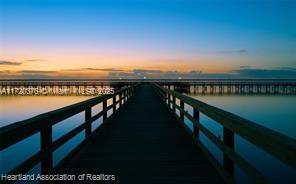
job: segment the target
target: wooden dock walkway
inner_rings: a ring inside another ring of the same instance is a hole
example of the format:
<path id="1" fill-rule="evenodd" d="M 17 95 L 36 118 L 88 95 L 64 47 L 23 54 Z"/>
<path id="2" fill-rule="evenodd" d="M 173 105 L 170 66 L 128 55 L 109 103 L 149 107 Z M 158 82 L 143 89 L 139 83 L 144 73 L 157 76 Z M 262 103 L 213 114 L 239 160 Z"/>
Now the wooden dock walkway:
<path id="1" fill-rule="evenodd" d="M 264 151 L 267 155 L 271 156 L 292 169 L 296 169 L 296 140 L 287 136 L 219 108 L 210 105 L 198 100 L 169 89 L 155 83 L 141 83 L 123 87 L 112 94 L 101 95 L 75 104 L 38 115 L 28 119 L 10 124 L 0 128 L 0 151 L 8 149 L 33 135 L 40 134 L 40 150 L 15 167 L 9 170 L 6 174 L 23 174 L 30 173 L 33 168 L 40 164 L 40 174 L 73 174 L 77 176 L 82 174 L 109 175 L 115 175 L 115 181 L 91 181 L 87 183 L 132 183 L 136 184 L 151 183 L 224 183 L 233 183 L 237 182 L 236 167 L 241 169 L 253 183 L 270 183 L 269 178 L 238 152 L 235 147 L 235 136 L 239 136 Z M 80 113 L 84 113 L 84 122 L 69 131 L 57 139 L 53 141 L 53 126 Z M 83 141 L 76 146 L 65 158 L 55 164 L 56 160 L 54 152 L 80 133 L 85 135 Z M 200 115 L 204 115 L 213 120 L 223 128 L 223 138 L 218 137 L 201 122 Z M 223 155 L 222 161 L 218 161 L 200 138 L 200 132 L 220 150 Z M 104 119 L 102 124 L 96 129 L 92 129 L 92 123 L 100 118 Z M 97 105 L 102 105 L 102 109 L 92 115 L 92 108 Z M 192 124 L 193 130 L 184 129 L 185 120 Z M 13 183 L 13 181 L 0 180 L 0 183 Z M 106 116 L 111 112 L 111 117 Z"/>
<path id="2" fill-rule="evenodd" d="M 138 183 L 136 184 L 148 183 L 223 183 L 223 180 L 199 148 L 194 144 L 193 140 L 180 123 L 168 110 L 160 99 L 152 85 L 144 84 L 139 87 L 134 95 L 124 106 L 105 122 L 100 131 L 92 137 L 92 140 L 85 145 L 75 154 L 63 162 L 56 172 L 60 173 L 77 174 L 85 173 L 100 174 L 112 174 L 116 175 L 116 179 L 115 183 Z"/>

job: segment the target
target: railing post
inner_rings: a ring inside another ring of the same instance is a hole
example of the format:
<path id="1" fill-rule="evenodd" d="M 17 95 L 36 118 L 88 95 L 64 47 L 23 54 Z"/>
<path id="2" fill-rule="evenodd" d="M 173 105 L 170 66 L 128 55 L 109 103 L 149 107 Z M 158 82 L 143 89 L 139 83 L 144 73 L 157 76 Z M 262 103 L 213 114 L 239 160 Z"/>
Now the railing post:
<path id="1" fill-rule="evenodd" d="M 229 148 L 234 149 L 234 133 L 232 131 L 225 127 L 223 127 L 223 140 L 224 144 L 228 146 Z M 230 174 L 230 176 L 234 177 L 234 164 L 232 160 L 224 153 L 223 156 L 223 166 L 226 171 Z"/>
<path id="2" fill-rule="evenodd" d="M 88 107 L 85 111 L 85 120 L 86 124 L 85 131 L 85 138 L 89 137 L 91 134 L 91 130 L 92 132 L 91 128 L 91 124 L 92 123 L 88 122 L 91 118 L 91 107 Z"/>
<path id="3" fill-rule="evenodd" d="M 175 106 L 176 102 L 176 98 L 177 97 L 173 96 L 173 111 L 176 112 L 176 107 Z"/>
<path id="4" fill-rule="evenodd" d="M 103 112 L 104 110 L 103 117 L 103 123 L 107 118 L 107 100 L 104 100 L 103 103 Z"/>
<path id="5" fill-rule="evenodd" d="M 116 105 L 117 107 L 116 100 L 116 95 L 114 95 L 113 98 L 113 114 L 116 110 Z"/>
<path id="6" fill-rule="evenodd" d="M 168 105 L 170 109 L 171 107 L 171 101 L 170 103 L 171 96 L 169 92 L 168 94 Z"/>
<path id="7" fill-rule="evenodd" d="M 122 93 L 122 95 L 123 105 L 125 102 L 125 89 Z"/>
<path id="8" fill-rule="evenodd" d="M 168 104 L 168 93 L 165 92 L 164 95 L 165 99 L 165 103 Z"/>
<path id="9" fill-rule="evenodd" d="M 193 118 L 197 120 L 199 123 L 200 119 L 200 115 L 199 111 L 195 108 L 193 108 Z M 198 140 L 199 136 L 199 130 L 197 126 L 195 125 L 193 128 L 193 136 L 194 140 L 196 137 Z"/>
<path id="10" fill-rule="evenodd" d="M 181 110 L 184 110 L 184 103 L 180 98 L 180 106 Z M 180 111 L 180 118 L 183 122 L 184 120 L 184 113 Z"/>
<path id="11" fill-rule="evenodd" d="M 40 136 L 41 150 L 43 150 L 51 146 L 52 142 L 52 126 L 44 128 L 40 132 Z M 41 161 L 41 172 L 42 174 L 46 174 L 50 173 L 53 168 L 53 154 L 51 149 L 49 154 L 44 157 Z"/>
<path id="12" fill-rule="evenodd" d="M 119 105 L 121 108 L 122 104 L 122 92 L 120 92 L 119 95 Z"/>
<path id="13" fill-rule="evenodd" d="M 133 88 L 129 88 L 129 97 L 133 96 L 132 95 L 132 92 Z"/>

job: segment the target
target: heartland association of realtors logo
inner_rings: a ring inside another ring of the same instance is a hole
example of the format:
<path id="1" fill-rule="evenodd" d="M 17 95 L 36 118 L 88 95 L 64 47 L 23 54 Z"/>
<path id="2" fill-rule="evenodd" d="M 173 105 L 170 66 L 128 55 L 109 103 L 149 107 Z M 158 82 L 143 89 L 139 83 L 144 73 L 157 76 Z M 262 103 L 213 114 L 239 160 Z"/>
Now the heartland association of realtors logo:
<path id="1" fill-rule="evenodd" d="M 60 87 L 58 86 L 51 86 L 43 87 L 39 86 L 35 87 L 30 86 L 28 87 L 16 87 L 7 86 L 3 87 L 0 87 L 0 95 L 4 96 L 5 95 L 27 96 L 36 96 L 57 95 L 61 96 L 68 95 L 76 95 L 89 96 L 93 96 L 105 94 L 114 94 L 114 88 L 110 87 L 99 87 L 71 86 Z"/>

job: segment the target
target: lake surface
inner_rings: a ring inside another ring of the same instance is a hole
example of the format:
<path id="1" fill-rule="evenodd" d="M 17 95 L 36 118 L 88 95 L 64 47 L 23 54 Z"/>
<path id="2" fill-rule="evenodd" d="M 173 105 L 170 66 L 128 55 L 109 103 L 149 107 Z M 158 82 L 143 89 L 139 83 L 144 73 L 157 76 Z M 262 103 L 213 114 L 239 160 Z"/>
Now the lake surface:
<path id="1" fill-rule="evenodd" d="M 254 122 L 286 135 L 293 138 L 296 138 L 296 96 L 260 96 L 226 95 L 221 96 L 217 95 L 188 95 L 194 98 L 227 111 L 231 112 Z M 235 151 L 241 156 L 254 166 L 266 176 L 269 178 L 272 183 L 295 183 L 296 179 L 295 178 L 296 171 L 269 155 L 259 148 L 235 134 Z M 201 114 L 200 120 L 203 125 L 214 133 L 218 137 L 223 137 L 223 127 L 207 117 Z M 222 163 L 223 155 L 221 151 L 206 137 L 201 133 L 200 139 L 220 163 Z M 238 183 L 248 183 L 250 182 L 246 175 L 235 165 L 235 176 Z M 185 106 L 185 109 L 192 114 L 192 108 Z M 192 129 L 191 123 L 187 119 L 186 124 Z"/>
<path id="2" fill-rule="evenodd" d="M 296 138 L 296 96 L 242 96 L 236 95 L 210 96 L 196 96 L 192 95 L 192 97 L 225 110 L 232 112 L 245 118 L 267 127 L 291 137 Z M 91 98 L 84 96 L 0 96 L 0 127 L 49 111 Z M 235 136 L 235 150 L 242 156 L 262 172 L 275 183 L 290 183 L 293 179 L 296 173 L 294 170 L 283 164 L 279 161 L 270 156 L 260 149 L 248 142 L 238 136 Z M 0 173 L 4 173 L 12 169 L 35 153 L 39 151 L 39 147 L 40 143 L 39 134 L 35 134 L 29 138 L 0 152 L 0 158 L 1 164 L 0 169 Z M 84 121 L 84 114 L 83 112 L 53 126 L 53 139 L 55 140 L 79 125 Z M 84 139 L 84 132 L 81 132 L 70 141 L 54 152 L 54 166 L 80 142 Z M 201 123 L 211 130 L 215 135 L 222 137 L 222 126 L 202 115 L 201 118 Z M 221 163 L 223 154 L 201 133 L 201 140 L 216 158 Z M 236 180 L 240 183 L 249 183 L 248 179 L 240 169 L 236 167 L 235 174 Z M 101 110 L 101 103 L 92 109 L 93 114 Z M 93 128 L 98 127 L 102 121 L 101 118 L 94 123 Z M 40 172 L 40 165 L 38 165 L 30 172 Z M 187 121 L 188 127 L 191 124 Z M 108 115 L 112 114 L 108 111 Z M 190 111 L 190 108 L 185 106 Z"/>

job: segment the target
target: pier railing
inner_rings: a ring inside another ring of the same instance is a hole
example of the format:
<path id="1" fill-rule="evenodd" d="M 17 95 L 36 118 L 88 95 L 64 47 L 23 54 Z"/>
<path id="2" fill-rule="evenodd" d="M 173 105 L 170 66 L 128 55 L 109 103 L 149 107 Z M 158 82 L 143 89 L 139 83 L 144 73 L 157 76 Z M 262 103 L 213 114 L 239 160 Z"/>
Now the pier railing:
<path id="1" fill-rule="evenodd" d="M 183 124 L 186 129 L 193 135 L 193 139 L 204 152 L 214 166 L 224 178 L 227 183 L 234 183 L 234 167 L 235 163 L 239 167 L 256 183 L 267 183 L 265 176 L 235 151 L 235 142 L 234 135 L 236 134 L 255 145 L 269 154 L 273 156 L 287 165 L 295 169 L 296 165 L 296 140 L 267 128 L 245 119 L 236 115 L 215 107 L 209 105 L 203 102 L 181 94 L 175 91 L 170 90 L 160 86 L 161 85 L 154 84 L 160 96 L 168 107 Z M 200 122 L 200 113 L 201 113 L 223 126 L 223 140 L 221 140 L 202 124 Z M 201 141 L 199 137 L 200 131 L 223 152 L 223 164 L 220 164 L 216 158 L 215 158 Z M 190 130 L 185 124 L 185 116 L 193 125 L 193 130 Z M 193 116 L 184 108 L 186 104 L 193 108 Z"/>
<path id="2" fill-rule="evenodd" d="M 10 174 L 25 174 L 37 164 L 41 161 L 41 173 L 48 173 L 52 171 L 53 167 L 53 152 L 58 148 L 70 140 L 79 133 L 83 131 L 85 132 L 85 138 L 70 154 L 83 145 L 87 140 L 91 138 L 93 134 L 92 125 L 93 122 L 103 116 L 103 125 L 107 117 L 107 112 L 112 109 L 113 113 L 119 109 L 123 103 L 124 103 L 132 96 L 137 85 L 134 85 L 129 87 L 125 87 L 113 94 L 108 94 L 100 96 L 78 103 L 56 110 L 36 116 L 32 118 L 22 121 L 0 128 L 0 152 L 37 133 L 40 133 L 40 150 L 35 154 L 7 173 Z M 85 121 L 80 125 L 61 137 L 54 141 L 52 138 L 52 126 L 83 111 L 85 111 Z M 102 103 L 102 110 L 98 113 L 92 116 L 92 107 L 100 103 Z M 112 104 L 108 106 L 107 101 L 112 98 Z M 117 108 L 117 103 L 120 106 Z"/>

